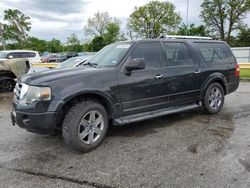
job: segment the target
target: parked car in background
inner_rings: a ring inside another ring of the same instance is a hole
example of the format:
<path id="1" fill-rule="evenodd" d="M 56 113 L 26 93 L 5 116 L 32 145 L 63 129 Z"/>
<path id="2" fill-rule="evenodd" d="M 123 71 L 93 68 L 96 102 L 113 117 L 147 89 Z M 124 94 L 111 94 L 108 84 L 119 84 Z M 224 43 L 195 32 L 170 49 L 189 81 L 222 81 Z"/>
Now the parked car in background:
<path id="1" fill-rule="evenodd" d="M 66 60 L 59 64 L 56 68 L 65 68 L 78 67 L 93 55 L 86 55 L 84 56 L 73 57 Z"/>
<path id="2" fill-rule="evenodd" d="M 80 67 L 86 60 L 92 56 L 93 55 L 87 55 L 83 56 L 73 57 L 66 60 L 57 65 L 55 68 L 69 68 Z M 28 73 L 28 74 L 30 73 L 41 72 L 46 71 L 54 69 L 53 68 L 42 66 L 41 68 L 39 63 L 39 65 L 33 64 Z"/>
<path id="3" fill-rule="evenodd" d="M 78 52 L 66 52 L 63 54 L 67 56 L 67 59 L 74 57 L 80 56 L 78 54 Z"/>
<path id="4" fill-rule="evenodd" d="M 42 61 L 43 63 L 58 62 L 64 61 L 66 58 L 67 57 L 63 57 L 57 53 L 51 53 L 49 54 L 48 54 L 42 57 Z"/>
<path id="5" fill-rule="evenodd" d="M 97 53 L 95 52 L 78 52 L 78 56 L 86 56 L 87 55 L 92 56 Z"/>
<path id="6" fill-rule="evenodd" d="M 28 72 L 30 65 L 29 60 L 25 58 L 8 59 L 2 58 L 4 59 L 0 59 L 0 92 L 9 92 L 13 91 L 14 87 L 16 82 L 15 81 L 16 78 Z M 2 55 L 1 51 L 0 54 Z"/>
<path id="7" fill-rule="evenodd" d="M 64 61 L 72 57 L 74 57 L 78 56 L 78 53 L 76 52 L 63 52 L 59 53 L 51 53 L 43 56 L 42 58 L 42 62 L 44 63 L 57 62 L 59 63 Z"/>
<path id="8" fill-rule="evenodd" d="M 25 58 L 28 59 L 29 63 L 37 63 L 41 62 L 41 58 L 38 52 L 37 51 L 25 50 L 3 50 L 5 51 L 0 51 L 0 60 L 13 59 L 18 59 L 23 58 L 21 59 Z"/>

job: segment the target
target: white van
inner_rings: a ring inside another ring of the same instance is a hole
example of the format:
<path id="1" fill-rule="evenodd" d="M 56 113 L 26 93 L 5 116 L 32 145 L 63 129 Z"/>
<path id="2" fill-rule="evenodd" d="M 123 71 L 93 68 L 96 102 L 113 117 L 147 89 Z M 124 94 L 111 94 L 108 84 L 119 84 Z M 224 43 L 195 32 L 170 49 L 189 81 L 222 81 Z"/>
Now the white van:
<path id="1" fill-rule="evenodd" d="M 25 50 L 3 50 L 5 51 L 0 51 L 0 60 L 3 60 L 17 58 L 26 58 L 28 59 L 30 64 L 33 63 L 39 63 L 41 62 L 41 58 L 38 52 L 37 51 Z"/>

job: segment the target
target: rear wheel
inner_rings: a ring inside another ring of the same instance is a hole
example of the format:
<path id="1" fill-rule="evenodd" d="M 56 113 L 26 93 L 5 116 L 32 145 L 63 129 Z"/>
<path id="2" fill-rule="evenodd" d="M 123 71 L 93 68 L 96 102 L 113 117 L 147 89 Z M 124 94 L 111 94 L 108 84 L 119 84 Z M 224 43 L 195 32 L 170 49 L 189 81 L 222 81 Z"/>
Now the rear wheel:
<path id="1" fill-rule="evenodd" d="M 79 150 L 84 152 L 88 152 L 94 149 L 100 145 L 103 141 L 107 132 L 109 120 L 108 115 L 105 108 L 100 104 L 96 102 L 92 101 L 84 101 L 77 104 L 70 109 L 66 116 L 62 126 L 62 133 L 65 143 L 74 149 Z"/>
<path id="2" fill-rule="evenodd" d="M 7 77 L 2 77 L 4 78 L 0 78 L 0 92 L 12 92 L 15 86 L 15 82 L 14 79 Z"/>
<path id="3" fill-rule="evenodd" d="M 205 95 L 203 103 L 203 107 L 205 112 L 210 114 L 214 114 L 219 112 L 223 106 L 224 102 L 224 90 L 220 83 L 215 82 L 211 84 L 210 84 L 207 89 Z"/>

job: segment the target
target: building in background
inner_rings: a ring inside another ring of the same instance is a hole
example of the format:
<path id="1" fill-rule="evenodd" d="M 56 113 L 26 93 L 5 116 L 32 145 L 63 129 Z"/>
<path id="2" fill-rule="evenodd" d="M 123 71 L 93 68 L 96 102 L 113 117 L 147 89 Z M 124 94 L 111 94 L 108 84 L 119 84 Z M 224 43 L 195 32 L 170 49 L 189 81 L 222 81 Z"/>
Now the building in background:
<path id="1" fill-rule="evenodd" d="M 235 56 L 239 64 L 240 63 L 250 63 L 250 47 L 234 47 L 236 48 L 231 48 L 231 49 Z"/>

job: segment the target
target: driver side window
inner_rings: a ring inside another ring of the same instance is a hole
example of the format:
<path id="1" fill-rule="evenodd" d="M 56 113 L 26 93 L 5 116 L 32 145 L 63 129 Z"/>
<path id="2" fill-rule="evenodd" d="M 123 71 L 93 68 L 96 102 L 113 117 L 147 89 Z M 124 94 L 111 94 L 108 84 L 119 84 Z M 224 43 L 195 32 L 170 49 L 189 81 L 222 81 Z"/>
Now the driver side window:
<path id="1" fill-rule="evenodd" d="M 148 69 L 153 69 L 157 68 L 162 67 L 161 59 L 162 61 L 161 47 L 159 42 L 143 42 L 145 43 L 140 43 L 136 45 L 130 57 L 132 59 L 140 58 L 144 58 L 145 62 L 145 68 Z"/>

